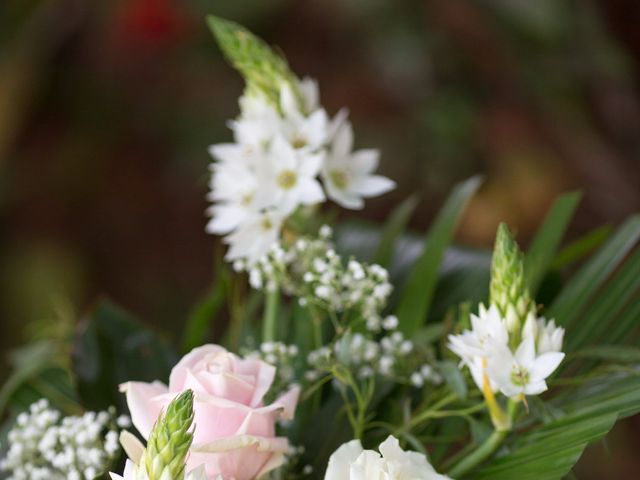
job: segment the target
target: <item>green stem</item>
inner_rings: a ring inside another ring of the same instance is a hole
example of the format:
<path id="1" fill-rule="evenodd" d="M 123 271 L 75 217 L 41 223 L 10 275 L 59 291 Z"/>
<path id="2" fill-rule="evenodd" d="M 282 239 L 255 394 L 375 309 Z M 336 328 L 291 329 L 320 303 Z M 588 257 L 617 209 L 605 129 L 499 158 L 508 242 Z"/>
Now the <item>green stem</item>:
<path id="1" fill-rule="evenodd" d="M 274 289 L 267 292 L 266 295 L 263 323 L 263 342 L 273 342 L 276 338 L 276 321 L 279 304 L 280 296 L 279 288 L 276 286 Z"/>
<path id="2" fill-rule="evenodd" d="M 322 327 L 321 318 L 317 315 L 313 315 L 312 321 L 313 325 L 313 329 L 314 337 L 315 348 L 318 349 L 323 346 L 322 331 Z"/>
<path id="3" fill-rule="evenodd" d="M 485 407 L 485 403 L 481 403 L 468 408 L 456 410 L 431 410 L 424 412 L 420 415 L 413 418 L 409 424 L 408 430 L 411 430 L 421 423 L 429 419 L 438 418 L 444 418 L 454 416 L 467 416 L 473 413 L 483 410 Z"/>
<path id="4" fill-rule="evenodd" d="M 358 427 L 357 426 L 357 421 L 352 408 L 351 403 L 346 393 L 343 388 L 339 387 L 338 390 L 341 394 L 347 415 L 353 431 L 354 431 L 355 438 L 360 438 L 357 434 Z"/>
<path id="5" fill-rule="evenodd" d="M 474 468 L 495 452 L 502 443 L 508 432 L 506 431 L 501 431 L 495 430 L 476 451 L 467 456 L 447 474 L 452 478 L 458 479 Z"/>
<path id="6" fill-rule="evenodd" d="M 496 429 L 484 442 L 479 448 L 467 456 L 460 462 L 454 466 L 448 475 L 455 479 L 460 478 L 490 457 L 500 447 L 510 430 L 500 430 Z M 510 398 L 508 405 L 507 412 L 509 423 L 512 424 L 517 410 L 518 402 Z"/>

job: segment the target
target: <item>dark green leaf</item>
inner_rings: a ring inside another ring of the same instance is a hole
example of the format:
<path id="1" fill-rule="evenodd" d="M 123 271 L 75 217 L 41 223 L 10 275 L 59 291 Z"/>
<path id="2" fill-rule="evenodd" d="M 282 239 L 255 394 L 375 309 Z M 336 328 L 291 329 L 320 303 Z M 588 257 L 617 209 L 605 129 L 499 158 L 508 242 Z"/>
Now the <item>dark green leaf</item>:
<path id="1" fill-rule="evenodd" d="M 555 257 L 551 263 L 550 268 L 558 270 L 562 269 L 584 259 L 588 255 L 604 243 L 611 235 L 612 229 L 609 225 L 604 225 L 588 233 L 574 241 L 562 249 Z"/>
<path id="2" fill-rule="evenodd" d="M 538 286 L 549 267 L 552 260 L 582 195 L 578 192 L 572 192 L 563 195 L 557 199 L 545 219 L 543 224 L 538 230 L 527 252 L 525 259 L 525 273 L 531 293 L 535 296 Z"/>
<path id="3" fill-rule="evenodd" d="M 466 205 L 481 183 L 481 177 L 472 177 L 455 188 L 436 218 L 425 241 L 425 248 L 417 261 L 404 285 L 397 311 L 400 324 L 399 329 L 405 334 L 410 336 L 417 330 L 426 319 L 437 282 L 438 271 L 445 252 L 452 239 L 459 220 Z"/>
<path id="4" fill-rule="evenodd" d="M 466 380 L 462 374 L 460 369 L 456 363 L 452 361 L 443 361 L 438 363 L 438 368 L 450 389 L 462 400 L 466 399 L 468 392 Z"/>
<path id="5" fill-rule="evenodd" d="M 579 323 L 566 338 L 566 351 L 572 351 L 586 344 L 598 342 L 611 331 L 611 327 L 615 325 L 617 317 L 631 298 L 640 298 L 640 249 L 633 254 L 627 260 L 608 283 L 598 293 L 595 299 L 581 315 Z"/>
<path id="6" fill-rule="evenodd" d="M 10 356 L 10 362 L 13 368 L 12 372 L 0 391 L 0 416 L 8 406 L 17 411 L 24 410 L 32 403 L 41 398 L 48 398 L 52 404 L 66 413 L 76 413 L 80 410 L 77 401 L 77 396 L 73 388 L 72 378 L 54 342 L 50 341 L 42 341 L 30 344 L 15 351 Z"/>
<path id="7" fill-rule="evenodd" d="M 588 444 L 600 439 L 608 433 L 618 418 L 640 412 L 640 376 L 633 374 L 621 374 L 612 376 L 602 376 L 589 382 L 571 394 L 553 402 L 561 416 L 547 424 L 512 436 L 504 451 L 473 475 L 473 479 L 502 480 L 522 479 L 539 480 L 558 480 L 567 475 Z"/>
<path id="8" fill-rule="evenodd" d="M 572 357 L 583 358 L 600 360 L 604 360 L 617 363 L 640 363 L 640 348 L 628 346 L 608 345 L 601 345 L 587 348 L 574 353 Z"/>
<path id="9" fill-rule="evenodd" d="M 393 258 L 395 244 L 398 237 L 404 232 L 412 214 L 417 206 L 418 200 L 417 195 L 413 195 L 405 200 L 402 204 L 397 207 L 389 217 L 381 233 L 381 236 L 377 251 L 374 257 L 374 262 L 379 264 L 387 268 L 389 267 Z"/>
<path id="10" fill-rule="evenodd" d="M 124 406 L 123 399 L 117 388 L 119 384 L 128 381 L 142 381 L 149 382 L 155 380 L 167 382 L 171 368 L 176 362 L 176 358 L 167 345 L 152 332 L 141 325 L 127 313 L 107 301 L 99 304 L 80 326 L 77 336 L 73 358 L 75 372 L 78 379 L 78 390 L 85 406 L 93 410 L 100 410 L 112 405 Z"/>
<path id="11" fill-rule="evenodd" d="M 573 278 L 556 299 L 548 311 L 548 316 L 555 318 L 560 324 L 566 327 L 571 325 L 579 316 L 582 307 L 588 303 L 595 292 L 605 283 L 609 276 L 618 266 L 637 242 L 640 237 L 640 215 L 635 215 L 625 222 L 616 233 L 598 252 Z"/>
<path id="12" fill-rule="evenodd" d="M 624 341 L 629 332 L 638 327 L 640 320 L 640 299 L 636 299 L 623 311 L 608 331 L 605 339 L 602 340 L 606 343 L 612 344 Z"/>
<path id="13" fill-rule="evenodd" d="M 198 303 L 189 315 L 182 342 L 182 351 L 187 352 L 205 342 L 211 326 L 225 303 L 227 293 L 228 277 L 223 273 L 226 269 L 220 269 L 220 276 L 208 295 Z"/>

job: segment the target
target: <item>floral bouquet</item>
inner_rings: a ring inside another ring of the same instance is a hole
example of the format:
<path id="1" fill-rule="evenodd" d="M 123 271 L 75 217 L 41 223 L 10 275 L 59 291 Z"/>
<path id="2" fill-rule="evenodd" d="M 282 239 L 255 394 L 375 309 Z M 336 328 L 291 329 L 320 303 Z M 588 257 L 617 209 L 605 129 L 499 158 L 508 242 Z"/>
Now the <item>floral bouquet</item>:
<path id="1" fill-rule="evenodd" d="M 362 479 L 559 479 L 568 476 L 588 445 L 603 438 L 620 418 L 640 412 L 640 352 L 637 329 L 640 318 L 640 217 L 634 216 L 615 231 L 599 230 L 558 249 L 580 196 L 570 192 L 557 200 L 525 253 L 506 224 L 498 226 L 493 253 L 464 250 L 450 245 L 459 217 L 482 180 L 473 177 L 455 188 L 422 241 L 404 232 L 415 205 L 413 198 L 400 205 L 381 228 L 337 224 L 328 202 L 350 210 L 362 209 L 366 199 L 394 189 L 395 182 L 376 173 L 380 153 L 374 149 L 354 150 L 354 129 L 344 109 L 331 116 L 321 107 L 317 82 L 294 75 L 283 56 L 241 26 L 212 16 L 207 21 L 223 53 L 246 81 L 238 117 L 229 123 L 234 142 L 213 145 L 207 232 L 223 236 L 227 249 L 210 293 L 194 309 L 184 328 L 181 360 L 164 340 L 106 301 L 73 329 L 59 328 L 11 355 L 15 372 L 0 392 L 0 410 L 8 413 L 0 468 L 7 479 L 83 479 L 104 478 L 145 480 Z M 211 333 L 221 344 L 206 343 Z"/>

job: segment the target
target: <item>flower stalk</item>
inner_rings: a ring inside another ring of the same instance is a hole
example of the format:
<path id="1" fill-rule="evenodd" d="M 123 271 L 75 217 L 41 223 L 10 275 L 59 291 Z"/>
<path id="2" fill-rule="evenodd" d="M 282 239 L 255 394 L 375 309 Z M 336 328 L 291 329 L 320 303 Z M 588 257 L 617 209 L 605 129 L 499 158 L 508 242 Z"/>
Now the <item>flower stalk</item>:
<path id="1" fill-rule="evenodd" d="M 265 305 L 263 323 L 263 342 L 272 342 L 276 341 L 277 334 L 276 323 L 280 297 L 280 292 L 278 286 L 274 284 L 273 288 L 267 289 L 265 300 Z"/>
<path id="2" fill-rule="evenodd" d="M 512 425 L 511 419 L 509 417 L 504 411 L 498 402 L 490 384 L 488 376 L 485 372 L 483 378 L 483 385 L 482 392 L 485 399 L 485 403 L 490 414 L 491 419 L 496 431 L 502 432 L 509 431 Z"/>
<path id="3" fill-rule="evenodd" d="M 448 475 L 453 478 L 460 478 L 470 471 L 474 469 L 495 453 L 496 450 L 500 447 L 510 431 L 516 414 L 519 402 L 510 398 L 508 405 L 507 412 L 505 416 L 510 427 L 502 430 L 496 428 L 488 438 L 474 451 L 470 455 L 466 456 L 452 468 Z"/>

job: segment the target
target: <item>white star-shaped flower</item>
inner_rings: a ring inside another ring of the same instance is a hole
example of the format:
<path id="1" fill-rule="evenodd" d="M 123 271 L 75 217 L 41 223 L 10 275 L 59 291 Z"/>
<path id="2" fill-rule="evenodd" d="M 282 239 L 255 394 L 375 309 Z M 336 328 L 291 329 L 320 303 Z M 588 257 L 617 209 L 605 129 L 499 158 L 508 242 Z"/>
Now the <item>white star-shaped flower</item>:
<path id="1" fill-rule="evenodd" d="M 554 319 L 548 320 L 543 317 L 536 318 L 533 314 L 529 314 L 523 328 L 523 337 L 533 337 L 537 353 L 540 354 L 550 352 L 560 352 L 562 348 L 565 329 L 556 325 Z"/>
<path id="2" fill-rule="evenodd" d="M 547 390 L 546 378 L 552 374 L 564 358 L 564 353 L 558 352 L 550 352 L 537 356 L 535 350 L 534 338 L 527 336 L 521 343 L 514 354 L 508 347 L 499 348 L 489 360 L 487 370 L 490 379 L 495 382 L 501 392 L 508 397 L 520 397 L 526 395 L 537 395 Z"/>
<path id="3" fill-rule="evenodd" d="M 235 141 L 239 144 L 252 146 L 256 148 L 262 148 L 269 143 L 274 136 L 281 130 L 281 119 L 278 111 L 270 102 L 266 96 L 257 94 L 242 95 L 239 102 L 240 104 L 241 115 L 238 119 L 230 121 L 229 125 L 233 132 Z"/>
<path id="4" fill-rule="evenodd" d="M 481 303 L 478 315 L 471 314 L 471 330 L 465 330 L 462 334 L 456 335 L 449 335 L 449 348 L 461 358 L 462 362 L 471 367 L 475 364 L 475 357 L 485 358 L 489 358 L 493 353 L 497 347 L 507 346 L 509 337 L 506 325 L 495 305 L 491 305 L 488 310 Z"/>
<path id="5" fill-rule="evenodd" d="M 256 151 L 244 146 L 233 144 L 221 144 L 210 147 L 210 152 L 219 161 L 210 165 L 212 174 L 210 184 L 210 191 L 206 198 L 210 201 L 217 202 L 208 209 L 207 213 L 212 217 L 206 227 L 208 233 L 225 234 L 235 230 L 256 208 L 256 194 L 258 187 L 258 181 L 254 171 L 254 164 L 259 162 Z"/>
<path id="6" fill-rule="evenodd" d="M 273 207 L 285 215 L 292 213 L 299 205 L 310 205 L 324 201 L 325 197 L 320 184 L 316 178 L 321 167 L 323 157 L 321 153 L 308 153 L 304 154 L 295 150 L 291 145 L 279 135 L 273 141 L 270 149 L 264 160 L 258 168 L 258 179 L 259 187 L 256 200 L 259 205 L 265 207 Z"/>
<path id="7" fill-rule="evenodd" d="M 364 204 L 363 198 L 373 197 L 385 193 L 395 187 L 395 182 L 385 177 L 373 174 L 379 164 L 379 151 L 374 149 L 352 151 L 353 143 L 353 130 L 350 122 L 344 120 L 339 123 L 333 136 L 330 149 L 322 169 L 322 177 L 325 188 L 329 197 L 345 208 L 354 209 L 363 208 Z"/>
<path id="8" fill-rule="evenodd" d="M 300 106 L 300 102 L 288 84 L 283 84 L 280 93 L 280 106 L 283 117 L 281 121 L 279 133 L 290 143 L 293 148 L 308 152 L 315 152 L 324 146 L 327 140 L 329 121 L 325 110 L 317 107 L 318 96 L 317 89 L 313 87 L 311 81 L 301 84 L 302 101 L 305 105 Z M 309 115 L 305 112 L 308 107 Z"/>
<path id="9" fill-rule="evenodd" d="M 231 261 L 239 259 L 245 259 L 250 265 L 254 263 L 267 252 L 272 245 L 277 242 L 284 219 L 282 214 L 274 210 L 268 210 L 262 212 L 252 213 L 246 217 L 243 223 L 232 233 L 225 238 L 224 242 L 231 245 L 225 257 L 226 260 Z"/>

